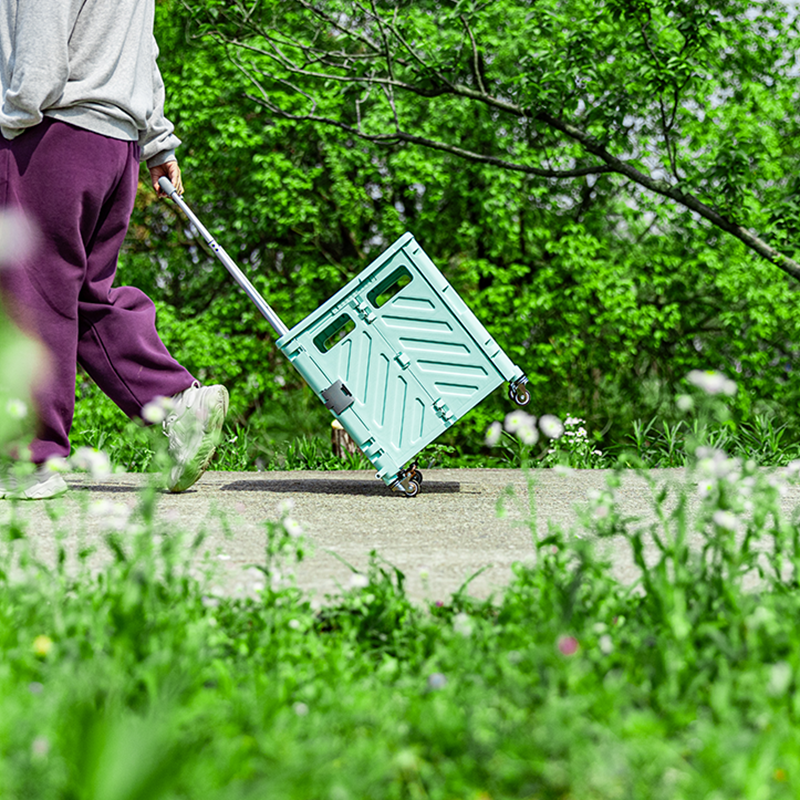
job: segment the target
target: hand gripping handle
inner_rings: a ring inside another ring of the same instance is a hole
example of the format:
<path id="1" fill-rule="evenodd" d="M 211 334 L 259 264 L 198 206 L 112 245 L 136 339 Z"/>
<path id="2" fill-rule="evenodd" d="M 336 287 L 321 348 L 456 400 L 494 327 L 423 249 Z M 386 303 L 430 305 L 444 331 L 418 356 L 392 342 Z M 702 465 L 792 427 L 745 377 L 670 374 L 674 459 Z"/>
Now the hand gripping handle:
<path id="1" fill-rule="evenodd" d="M 158 182 L 162 191 L 174 201 L 205 240 L 234 279 L 245 292 L 280 337 L 287 333 L 288 329 L 266 302 L 235 263 L 219 245 L 179 195 L 167 177 L 161 177 Z"/>

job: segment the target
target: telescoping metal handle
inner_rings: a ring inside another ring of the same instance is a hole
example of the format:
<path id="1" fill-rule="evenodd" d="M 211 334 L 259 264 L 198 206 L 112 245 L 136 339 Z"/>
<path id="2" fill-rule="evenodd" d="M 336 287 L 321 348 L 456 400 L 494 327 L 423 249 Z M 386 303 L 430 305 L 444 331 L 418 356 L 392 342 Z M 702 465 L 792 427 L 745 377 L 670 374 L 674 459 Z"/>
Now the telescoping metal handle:
<path id="1" fill-rule="evenodd" d="M 167 177 L 161 177 L 158 182 L 161 190 L 175 202 L 202 236 L 235 280 L 253 302 L 261 313 L 280 337 L 287 333 L 288 329 L 255 288 L 240 269 L 215 240 L 179 195 Z"/>

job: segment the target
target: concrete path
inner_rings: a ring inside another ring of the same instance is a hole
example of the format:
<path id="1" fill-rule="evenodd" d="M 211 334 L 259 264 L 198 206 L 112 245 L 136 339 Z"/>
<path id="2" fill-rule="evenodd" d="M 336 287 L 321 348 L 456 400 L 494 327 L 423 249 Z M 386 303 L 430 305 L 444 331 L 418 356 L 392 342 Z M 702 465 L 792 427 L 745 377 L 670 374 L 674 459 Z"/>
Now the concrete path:
<path id="1" fill-rule="evenodd" d="M 293 517 L 303 526 L 313 552 L 297 569 L 297 584 L 324 601 L 324 596 L 349 585 L 351 572 L 336 556 L 360 569 L 366 568 L 371 550 L 406 573 L 408 593 L 416 599 L 445 600 L 473 573 L 486 568 L 470 585 L 470 594 L 486 597 L 509 581 L 511 564 L 532 557 L 532 531 L 527 524 L 529 497 L 527 477 L 518 470 L 426 470 L 422 492 L 413 500 L 392 493 L 370 472 L 208 472 L 192 490 L 181 495 L 159 494 L 156 517 L 169 530 L 194 532 L 202 528 L 208 532 L 207 553 L 223 568 L 219 587 L 227 592 L 249 591 L 260 578 L 248 567 L 263 562 L 265 538 L 264 521 L 278 519 L 278 503 L 291 498 L 294 503 Z M 13 513 L 44 559 L 54 559 L 58 535 L 63 537 L 69 552 L 85 544 L 98 544 L 98 554 L 108 552 L 102 542 L 104 529 L 119 511 L 134 507 L 147 475 L 119 475 L 100 483 L 83 474 L 67 475 L 72 491 L 58 501 L 14 504 Z M 604 489 L 609 470 L 577 470 L 565 476 L 549 470 L 536 473 L 533 497 L 540 532 L 546 531 L 548 520 L 578 535 L 579 509 L 586 504 L 588 491 Z M 622 513 L 653 520 L 651 491 L 642 477 L 626 473 L 619 494 Z M 623 580 L 633 580 L 636 574 L 625 546 L 614 541 L 607 543 L 614 560 L 614 573 Z M 653 470 L 649 476 L 660 485 L 681 486 L 686 480 L 684 470 Z M 510 486 L 518 502 L 509 502 L 506 516 L 498 516 L 497 502 Z M 800 504 L 800 487 L 793 487 L 783 500 L 786 513 Z M 0 522 L 9 518 L 13 505 L 0 500 Z"/>

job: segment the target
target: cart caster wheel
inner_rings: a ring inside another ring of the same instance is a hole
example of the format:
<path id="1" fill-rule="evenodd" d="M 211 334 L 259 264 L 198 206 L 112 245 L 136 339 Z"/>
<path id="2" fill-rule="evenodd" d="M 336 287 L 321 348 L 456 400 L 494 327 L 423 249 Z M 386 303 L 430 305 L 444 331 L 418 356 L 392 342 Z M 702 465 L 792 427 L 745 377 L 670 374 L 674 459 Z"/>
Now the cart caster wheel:
<path id="1" fill-rule="evenodd" d="M 512 387 L 509 388 L 509 398 L 518 405 L 526 405 L 530 400 L 530 394 L 527 388 L 524 386 Z"/>
<path id="2" fill-rule="evenodd" d="M 421 477 L 418 475 L 411 479 L 408 483 L 408 488 L 406 489 L 405 496 L 411 498 L 417 496 L 420 490 L 421 486 Z"/>
<path id="3" fill-rule="evenodd" d="M 416 468 L 416 464 L 412 464 L 409 468 L 398 473 L 396 478 L 393 482 L 390 487 L 394 491 L 400 493 L 407 497 L 414 497 L 419 493 L 423 479 L 422 473 Z"/>

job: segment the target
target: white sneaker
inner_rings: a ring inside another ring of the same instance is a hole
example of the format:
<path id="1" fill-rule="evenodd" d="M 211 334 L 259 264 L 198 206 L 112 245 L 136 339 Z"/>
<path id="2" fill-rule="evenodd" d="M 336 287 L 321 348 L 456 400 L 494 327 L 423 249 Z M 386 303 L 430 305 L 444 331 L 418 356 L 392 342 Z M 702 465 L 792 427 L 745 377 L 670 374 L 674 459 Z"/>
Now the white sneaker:
<path id="1" fill-rule="evenodd" d="M 34 473 L 18 477 L 11 474 L 4 475 L 0 481 L 0 499 L 39 500 L 50 499 L 63 495 L 69 488 L 61 475 L 41 464 Z"/>
<path id="2" fill-rule="evenodd" d="M 221 437 L 221 430 L 228 408 L 229 397 L 226 387 L 219 385 L 202 387 L 196 382 L 190 388 L 171 398 L 171 410 L 162 424 L 164 432 L 169 440 L 168 451 L 174 462 L 168 481 L 168 489 L 172 492 L 183 492 L 194 484 L 208 467 Z"/>

